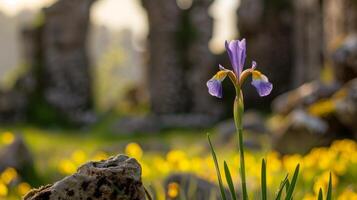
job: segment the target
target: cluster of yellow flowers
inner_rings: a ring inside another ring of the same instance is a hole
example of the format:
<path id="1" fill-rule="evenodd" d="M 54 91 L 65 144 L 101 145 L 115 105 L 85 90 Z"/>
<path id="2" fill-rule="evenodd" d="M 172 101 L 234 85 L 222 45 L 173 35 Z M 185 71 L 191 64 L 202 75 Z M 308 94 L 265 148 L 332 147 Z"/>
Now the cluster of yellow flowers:
<path id="1" fill-rule="evenodd" d="M 273 188 L 278 188 L 279 182 L 287 172 L 292 173 L 299 162 L 301 171 L 298 185 L 303 188 L 305 195 L 301 194 L 302 198 L 307 200 L 317 195 L 320 188 L 327 192 L 327 190 L 330 171 L 333 179 L 332 185 L 339 194 L 338 200 L 351 199 L 356 196 L 357 183 L 352 182 L 348 183 L 344 183 L 344 187 L 347 186 L 347 189 L 337 189 L 340 179 L 351 174 L 357 175 L 355 169 L 357 166 L 357 143 L 351 140 L 336 141 L 329 147 L 324 147 L 314 148 L 311 152 L 304 156 L 299 154 L 282 156 L 278 153 L 273 151 L 269 152 L 265 155 L 267 162 L 267 186 Z M 209 154 L 203 156 L 201 155 L 192 157 L 188 156 L 186 152 L 181 150 L 171 150 L 165 156 L 155 155 L 143 155 L 143 151 L 137 143 L 130 143 L 126 149 L 126 153 L 138 159 L 142 165 L 143 169 L 143 178 L 147 180 L 154 180 L 160 177 L 164 177 L 173 172 L 186 172 L 193 173 L 210 181 L 216 181 L 215 169 L 211 158 Z M 260 184 L 261 162 L 256 155 L 248 152 L 245 159 L 247 168 L 248 182 L 250 188 L 258 189 Z M 221 157 L 228 161 L 232 169 L 238 170 L 231 170 L 232 176 L 238 176 L 239 158 L 235 153 Z"/>
<path id="2" fill-rule="evenodd" d="M 26 194 L 31 188 L 31 187 L 28 183 L 19 181 L 19 177 L 17 171 L 13 168 L 6 168 L 0 175 L 0 199 L 8 196 L 10 190 L 14 190 L 14 191 L 17 195 L 22 196 Z"/>
<path id="3" fill-rule="evenodd" d="M 330 147 L 321 147 L 315 148 L 305 155 L 293 154 L 295 155 L 281 155 L 277 152 L 271 150 L 264 155 L 250 152 L 246 152 L 245 157 L 248 187 L 254 191 L 259 189 L 260 183 L 261 157 L 265 158 L 267 162 L 267 186 L 274 192 L 287 172 L 292 173 L 299 162 L 301 171 L 300 172 L 296 196 L 297 198 L 306 200 L 315 199 L 321 187 L 326 194 L 329 175 L 331 171 L 334 194 L 337 200 L 352 200 L 357 199 L 357 186 L 356 182 L 357 172 L 357 142 L 350 140 L 335 141 Z M 142 175 L 145 183 L 149 183 L 154 186 L 158 193 L 172 197 L 179 195 L 180 191 L 179 185 L 175 183 L 169 183 L 166 193 L 162 187 L 161 180 L 170 174 L 177 172 L 192 173 L 200 177 L 213 182 L 217 181 L 214 164 L 210 154 L 204 151 L 195 155 L 188 149 L 183 150 L 179 149 L 173 149 L 165 153 L 161 152 L 156 152 L 144 151 L 138 143 L 128 143 L 124 149 L 126 155 L 136 158 L 140 163 L 142 167 Z M 19 196 L 27 193 L 31 187 L 28 183 L 22 182 L 17 172 L 14 168 L 8 168 L 0 173 L 0 198 L 7 198 L 13 193 Z M 69 158 L 60 160 L 58 166 L 58 170 L 61 174 L 66 175 L 74 173 L 78 167 L 89 160 L 101 160 L 109 158 L 109 153 L 102 151 L 95 152 L 94 154 L 89 154 L 83 150 L 77 149 L 72 152 Z M 239 166 L 239 156 L 235 150 L 224 150 L 220 156 L 220 163 L 226 160 L 231 170 L 232 176 L 237 177 Z M 0 144 L 10 144 L 15 138 L 11 132 L 4 132 L 0 137 Z"/>
<path id="4" fill-rule="evenodd" d="M 107 159 L 109 157 L 108 154 L 102 151 L 96 152 L 93 156 L 89 156 L 82 150 L 78 150 L 80 149 L 73 151 L 69 159 L 64 159 L 60 160 L 58 167 L 59 172 L 66 175 L 75 173 L 78 167 L 83 164 L 89 160 L 96 161 Z"/>
<path id="5" fill-rule="evenodd" d="M 315 148 L 306 155 L 295 154 L 282 156 L 278 152 L 272 151 L 268 152 L 265 156 L 267 163 L 267 186 L 273 188 L 278 188 L 279 182 L 285 175 L 288 172 L 292 173 L 299 162 L 301 170 L 299 181 L 305 194 L 301 197 L 306 200 L 315 199 L 319 189 L 327 190 L 329 174 L 331 171 L 333 188 L 337 188 L 340 178 L 349 173 L 353 173 L 354 167 L 357 167 L 357 143 L 351 140 L 336 141 L 329 147 L 323 147 Z M 167 177 L 170 173 L 179 172 L 193 173 L 209 181 L 216 181 L 215 167 L 210 154 L 193 156 L 189 156 L 186 151 L 177 149 L 171 150 L 165 154 L 144 152 L 140 145 L 136 143 L 130 143 L 126 145 L 125 154 L 135 158 L 139 161 L 142 167 L 142 175 L 145 182 L 150 182 Z M 99 152 L 90 158 L 83 150 L 77 150 L 72 153 L 71 158 L 62 160 L 59 165 L 59 171 L 64 174 L 69 174 L 74 173 L 78 166 L 89 160 L 100 160 L 109 157 L 105 152 Z M 248 179 L 247 181 L 250 188 L 259 190 L 260 178 L 261 162 L 255 154 L 247 152 L 245 156 L 246 162 Z M 226 153 L 222 156 L 232 168 L 238 170 L 231 170 L 232 176 L 238 176 L 239 160 L 239 156 L 233 152 Z M 338 200 L 347 200 L 357 197 L 356 186 L 351 183 L 346 189 L 342 189 L 339 193 Z M 177 195 L 177 185 L 170 185 L 169 195 Z"/>

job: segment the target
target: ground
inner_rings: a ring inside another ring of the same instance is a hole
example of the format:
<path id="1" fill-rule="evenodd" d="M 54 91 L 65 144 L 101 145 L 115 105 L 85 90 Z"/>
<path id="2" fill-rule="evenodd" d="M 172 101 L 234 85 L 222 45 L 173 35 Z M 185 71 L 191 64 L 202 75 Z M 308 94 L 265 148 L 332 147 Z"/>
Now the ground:
<path id="1" fill-rule="evenodd" d="M 29 189 L 27 182 L 31 183 L 32 187 L 36 187 L 40 184 L 52 183 L 75 171 L 78 166 L 90 160 L 104 159 L 111 155 L 122 154 L 128 154 L 138 159 L 142 166 L 144 184 L 148 187 L 153 188 L 160 193 L 164 194 L 161 184 L 162 180 L 173 172 L 187 172 L 194 173 L 210 181 L 216 182 L 215 170 L 210 154 L 206 137 L 206 132 L 213 132 L 213 142 L 217 150 L 220 163 L 226 160 L 232 173 L 234 180 L 238 180 L 238 155 L 235 140 L 224 144 L 218 140 L 214 130 L 168 130 L 162 133 L 140 134 L 132 136 L 122 136 L 111 133 L 108 124 L 110 120 L 79 130 L 48 128 L 42 128 L 25 124 L 0 128 L 0 138 L 3 146 L 10 142 L 13 136 L 18 134 L 23 136 L 34 157 L 35 164 L 38 180 L 26 180 L 15 185 L 3 177 L 15 177 L 17 175 L 10 169 L 2 173 L 0 184 L 0 195 L 15 198 Z M 246 155 L 246 161 L 248 181 L 248 186 L 251 191 L 259 190 L 260 178 L 260 164 L 263 157 L 267 159 L 268 186 L 271 196 L 275 193 L 281 181 L 288 171 L 291 175 L 297 163 L 301 164 L 301 171 L 295 195 L 307 199 L 314 196 L 320 187 L 326 188 L 330 170 L 334 181 L 334 191 L 340 195 L 342 200 L 343 195 L 347 196 L 356 195 L 357 186 L 354 182 L 357 178 L 357 144 L 349 140 L 335 142 L 330 148 L 316 148 L 305 156 L 297 155 L 282 156 L 266 147 L 259 150 L 247 150 Z M 252 192 L 251 196 L 257 198 L 260 193 Z M 179 194 L 171 190 L 170 194 Z"/>

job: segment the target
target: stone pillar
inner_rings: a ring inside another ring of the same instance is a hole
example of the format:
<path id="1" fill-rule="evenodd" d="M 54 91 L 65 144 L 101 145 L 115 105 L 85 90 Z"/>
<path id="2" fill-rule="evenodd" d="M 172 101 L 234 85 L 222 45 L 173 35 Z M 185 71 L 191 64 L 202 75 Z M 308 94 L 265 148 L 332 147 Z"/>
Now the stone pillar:
<path id="1" fill-rule="evenodd" d="M 250 106 L 267 108 L 274 97 L 292 88 L 292 73 L 293 69 L 292 65 L 293 53 L 293 38 L 292 40 L 293 28 L 292 1 L 288 0 L 241 0 L 241 1 L 238 11 L 238 22 L 239 38 L 246 38 L 247 42 L 247 58 L 245 66 L 250 68 L 252 59 L 258 62 L 258 69 L 268 76 L 274 87 L 272 94 L 264 98 L 259 98 L 256 92 L 251 88 L 250 84 L 246 84 L 247 89 L 245 93 L 246 107 L 250 107 Z"/>
<path id="2" fill-rule="evenodd" d="M 218 66 L 215 66 L 215 59 L 209 49 L 208 45 L 210 40 L 212 36 L 213 28 L 213 20 L 211 16 L 210 17 L 208 11 L 213 0 L 197 0 L 193 2 L 192 6 L 190 9 L 188 14 L 190 19 L 191 26 L 193 29 L 193 37 L 192 41 L 189 45 L 187 53 L 188 61 L 190 68 L 188 72 L 188 82 L 191 93 L 192 104 L 192 108 L 191 112 L 195 113 L 214 114 L 219 114 L 220 110 L 215 99 L 208 94 L 206 85 L 206 81 L 210 79 L 213 74 L 218 70 Z"/>
<path id="3" fill-rule="evenodd" d="M 344 83 L 356 77 L 357 75 L 357 64 L 355 60 L 357 53 L 356 47 L 357 35 L 357 2 L 354 0 L 325 0 L 323 6 L 324 22 L 324 33 L 323 37 L 325 45 L 324 55 L 326 59 L 328 64 L 332 66 L 334 71 L 334 74 L 337 80 Z"/>
<path id="4" fill-rule="evenodd" d="M 191 7 L 183 10 L 178 6 L 176 1 L 158 0 L 159 1 L 142 0 L 143 5 L 147 11 L 148 15 L 150 31 L 149 32 L 148 43 L 149 59 L 147 71 L 147 75 L 151 106 L 153 113 L 158 114 L 180 114 L 184 113 L 199 114 L 212 114 L 216 115 L 219 111 L 215 100 L 208 95 L 206 86 L 206 82 L 218 67 L 214 68 L 215 60 L 208 47 L 209 41 L 212 35 L 213 24 L 212 19 L 208 14 L 208 10 L 213 0 L 201 0 L 193 1 Z"/>
<path id="5" fill-rule="evenodd" d="M 153 113 L 158 114 L 180 113 L 188 111 L 188 102 L 187 97 L 188 93 L 185 87 L 185 80 L 184 69 L 183 62 L 184 56 L 180 50 L 180 46 L 184 42 L 178 38 L 181 24 L 181 9 L 176 5 L 176 1 L 158 0 L 154 1 L 150 0 L 142 0 L 143 5 L 147 11 L 150 30 L 149 31 L 148 46 L 149 58 L 147 72 L 147 77 L 151 106 Z"/>
<path id="6" fill-rule="evenodd" d="M 322 34 L 323 36 L 322 17 L 322 6 L 320 0 L 294 0 L 294 45 L 295 49 L 294 54 L 294 67 L 293 84 L 296 88 L 304 83 L 309 82 L 315 80 L 319 78 L 321 69 L 323 64 L 322 47 L 323 49 L 323 41 Z"/>
<path id="7" fill-rule="evenodd" d="M 84 115 L 92 106 L 92 94 L 91 87 L 92 83 L 90 73 L 90 66 L 86 47 L 89 24 L 90 10 L 92 3 L 96 0 L 60 0 L 49 7 L 44 9 L 44 15 L 45 21 L 42 32 L 43 42 L 42 46 L 43 54 L 43 76 L 41 80 L 43 83 L 43 94 L 46 101 L 57 110 L 71 121 L 77 122 L 88 121 Z"/>

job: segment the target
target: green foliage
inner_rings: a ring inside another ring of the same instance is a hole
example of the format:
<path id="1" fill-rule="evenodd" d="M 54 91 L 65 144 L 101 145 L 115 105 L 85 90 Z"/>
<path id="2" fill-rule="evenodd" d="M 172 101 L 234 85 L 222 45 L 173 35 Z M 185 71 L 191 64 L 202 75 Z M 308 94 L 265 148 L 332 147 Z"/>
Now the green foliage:
<path id="1" fill-rule="evenodd" d="M 225 191 L 223 184 L 221 175 L 218 163 L 217 157 L 215 151 L 213 147 L 210 139 L 210 135 L 208 133 L 207 135 L 208 141 L 211 149 L 212 157 L 214 161 L 215 166 L 218 180 L 221 194 L 222 200 L 226 200 Z"/>
<path id="2" fill-rule="evenodd" d="M 231 177 L 231 173 L 230 172 L 227 164 L 225 160 L 224 162 L 224 167 L 226 179 L 228 185 L 230 190 L 231 195 L 233 200 L 237 200 L 237 198 L 234 187 L 233 182 Z"/>
<path id="3" fill-rule="evenodd" d="M 332 179 L 331 174 L 330 172 L 329 177 L 328 190 L 326 200 L 331 200 L 332 198 Z"/>
<path id="4" fill-rule="evenodd" d="M 267 200 L 267 191 L 266 187 L 267 189 L 266 180 L 266 163 L 264 159 L 262 159 L 261 175 L 261 186 L 262 200 Z"/>
<path id="5" fill-rule="evenodd" d="M 276 200 L 280 200 L 281 198 L 281 197 L 283 190 L 284 189 L 286 184 L 288 184 L 288 174 L 283 181 L 281 183 L 279 189 L 277 193 L 277 195 L 275 199 Z"/>
<path id="6" fill-rule="evenodd" d="M 294 191 L 298 176 L 299 172 L 300 165 L 298 164 L 295 170 L 291 183 L 287 188 L 287 192 L 285 200 L 291 200 L 293 195 L 293 191 Z"/>
<path id="7" fill-rule="evenodd" d="M 323 198 L 322 189 L 320 188 L 318 196 L 318 200 L 323 200 Z"/>

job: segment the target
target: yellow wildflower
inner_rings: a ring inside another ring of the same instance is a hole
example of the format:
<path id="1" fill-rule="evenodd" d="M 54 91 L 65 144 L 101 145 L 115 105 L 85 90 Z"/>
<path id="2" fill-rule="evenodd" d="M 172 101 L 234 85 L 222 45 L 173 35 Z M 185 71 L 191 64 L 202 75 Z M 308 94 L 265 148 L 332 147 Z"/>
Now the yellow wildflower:
<path id="1" fill-rule="evenodd" d="M 2 143 L 6 144 L 10 144 L 14 141 L 15 137 L 13 133 L 8 131 L 6 132 L 4 132 L 1 137 L 1 139 Z"/>
<path id="2" fill-rule="evenodd" d="M 2 182 L 6 183 L 4 184 L 9 184 L 11 182 L 15 179 L 16 179 L 18 175 L 16 170 L 15 169 L 10 167 L 11 168 L 6 168 L 1 174 L 1 178 Z"/>
<path id="3" fill-rule="evenodd" d="M 7 196 L 8 192 L 8 188 L 7 187 L 4 183 L 0 182 L 0 197 L 2 197 Z"/>
<path id="4" fill-rule="evenodd" d="M 179 193 L 180 185 L 178 183 L 174 182 L 168 184 L 168 189 L 167 194 L 169 198 L 173 199 L 177 197 Z"/>
<path id="5" fill-rule="evenodd" d="M 31 187 L 28 183 L 24 182 L 20 183 L 17 187 L 18 193 L 22 196 L 23 196 L 28 193 L 31 189 Z"/>
<path id="6" fill-rule="evenodd" d="M 127 144 L 127 145 L 125 149 L 125 152 L 128 156 L 133 157 L 137 159 L 141 159 L 143 154 L 143 151 L 139 144 L 135 143 L 131 143 Z"/>

